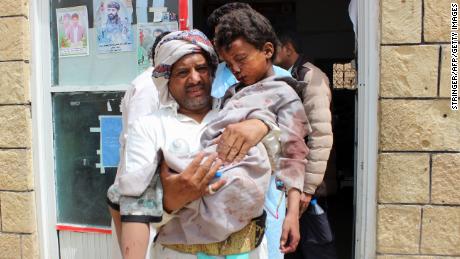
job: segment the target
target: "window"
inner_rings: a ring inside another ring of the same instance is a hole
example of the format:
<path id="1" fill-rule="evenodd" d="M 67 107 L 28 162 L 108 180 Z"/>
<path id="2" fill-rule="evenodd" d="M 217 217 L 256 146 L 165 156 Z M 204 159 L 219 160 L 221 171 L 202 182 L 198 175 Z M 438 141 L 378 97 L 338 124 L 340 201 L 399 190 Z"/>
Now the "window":
<path id="1" fill-rule="evenodd" d="M 50 92 L 52 103 L 52 117 L 57 224 L 63 229 L 68 225 L 87 226 L 105 228 L 110 227 L 110 218 L 106 204 L 106 191 L 113 182 L 116 172 L 116 166 L 103 164 L 100 157 L 105 148 L 101 135 L 101 116 L 116 116 L 120 120 L 120 105 L 123 93 L 133 79 L 150 65 L 150 50 L 156 36 L 165 30 L 177 30 L 177 1 L 117 0 L 50 0 L 50 33 L 52 52 Z"/>

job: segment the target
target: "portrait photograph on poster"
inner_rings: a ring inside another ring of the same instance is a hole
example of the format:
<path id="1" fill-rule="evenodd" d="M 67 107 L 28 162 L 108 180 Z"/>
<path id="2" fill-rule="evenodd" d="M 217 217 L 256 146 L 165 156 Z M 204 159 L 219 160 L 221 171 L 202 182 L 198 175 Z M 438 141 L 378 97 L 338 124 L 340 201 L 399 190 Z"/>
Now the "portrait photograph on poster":
<path id="1" fill-rule="evenodd" d="M 170 31 L 170 32 L 178 30 L 178 22 L 160 22 L 158 23 L 139 23 L 137 29 L 138 27 L 138 49 L 137 47 L 138 67 L 139 71 L 142 71 L 149 67 L 151 62 L 150 58 L 151 50 L 152 46 L 155 41 L 157 36 L 166 31 Z"/>
<path id="2" fill-rule="evenodd" d="M 99 53 L 109 53 L 129 51 L 133 51 L 133 45 L 134 39 L 132 25 L 131 26 L 132 20 L 133 8 L 131 0 L 94 0 L 93 4 L 94 8 L 94 25 L 96 29 L 98 50 Z"/>
<path id="3" fill-rule="evenodd" d="M 88 32 L 88 14 L 86 6 L 78 6 L 76 7 L 56 9 L 56 13 L 58 38 L 59 57 L 85 56 L 89 55 Z"/>

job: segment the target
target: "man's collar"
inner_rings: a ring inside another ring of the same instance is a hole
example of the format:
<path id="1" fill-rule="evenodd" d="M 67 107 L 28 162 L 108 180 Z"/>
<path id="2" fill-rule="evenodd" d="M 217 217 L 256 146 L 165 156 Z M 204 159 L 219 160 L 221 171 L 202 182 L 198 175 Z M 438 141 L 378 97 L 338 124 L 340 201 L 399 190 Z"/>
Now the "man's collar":
<path id="1" fill-rule="evenodd" d="M 177 119 L 181 122 L 193 122 L 197 124 L 207 124 L 213 117 L 212 115 L 218 111 L 211 109 L 210 109 L 201 122 L 201 123 L 198 122 L 192 118 L 186 115 L 179 113 L 176 114 Z"/>
<path id="2" fill-rule="evenodd" d="M 195 120 L 183 114 L 179 113 L 178 112 L 179 105 L 178 104 L 175 100 L 165 105 L 161 105 L 160 103 L 160 109 L 164 110 L 168 110 L 172 112 L 173 116 L 177 117 L 179 121 L 185 122 L 186 121 L 193 121 Z M 212 98 L 213 100 L 213 104 L 210 110 L 205 117 L 206 118 L 210 113 L 211 112 L 218 112 L 220 108 L 214 103 L 218 101 L 218 99 Z M 206 119 L 203 119 L 203 123 L 205 120 Z"/>

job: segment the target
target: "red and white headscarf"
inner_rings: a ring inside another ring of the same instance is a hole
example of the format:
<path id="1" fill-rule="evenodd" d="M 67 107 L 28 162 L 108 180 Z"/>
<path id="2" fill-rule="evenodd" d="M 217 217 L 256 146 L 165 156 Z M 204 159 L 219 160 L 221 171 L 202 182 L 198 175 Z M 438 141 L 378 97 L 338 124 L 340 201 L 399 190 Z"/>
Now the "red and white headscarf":
<path id="1" fill-rule="evenodd" d="M 163 106 L 174 106 L 177 110 L 177 103 L 169 93 L 168 84 L 173 64 L 186 55 L 196 53 L 206 53 L 210 58 L 213 67 L 217 67 L 218 63 L 218 57 L 209 39 L 200 31 L 193 29 L 195 30 L 183 31 L 178 31 L 172 32 L 163 37 L 163 38 L 158 44 L 155 50 L 155 57 L 154 62 L 155 66 L 152 75 L 154 83 L 158 90 L 160 105 Z"/>

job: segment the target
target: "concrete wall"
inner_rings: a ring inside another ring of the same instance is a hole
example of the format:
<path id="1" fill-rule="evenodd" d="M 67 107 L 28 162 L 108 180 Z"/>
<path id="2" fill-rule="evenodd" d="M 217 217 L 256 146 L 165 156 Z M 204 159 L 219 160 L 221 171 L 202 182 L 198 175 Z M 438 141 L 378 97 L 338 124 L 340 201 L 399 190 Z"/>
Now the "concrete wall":
<path id="1" fill-rule="evenodd" d="M 378 185 L 377 259 L 415 259 L 460 258 L 460 112 L 450 111 L 450 3 L 457 1 L 443 0 L 381 0 L 381 49 L 380 122 Z"/>

